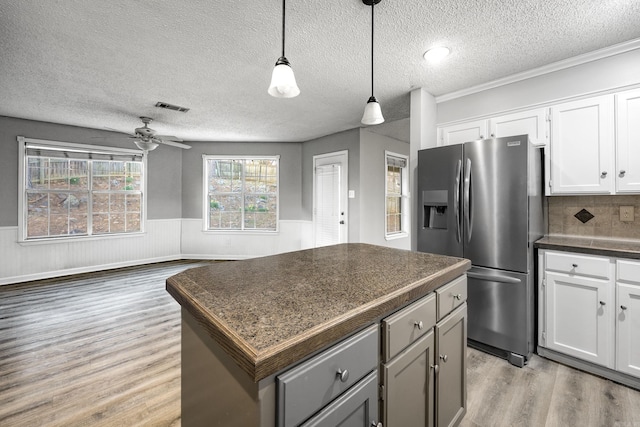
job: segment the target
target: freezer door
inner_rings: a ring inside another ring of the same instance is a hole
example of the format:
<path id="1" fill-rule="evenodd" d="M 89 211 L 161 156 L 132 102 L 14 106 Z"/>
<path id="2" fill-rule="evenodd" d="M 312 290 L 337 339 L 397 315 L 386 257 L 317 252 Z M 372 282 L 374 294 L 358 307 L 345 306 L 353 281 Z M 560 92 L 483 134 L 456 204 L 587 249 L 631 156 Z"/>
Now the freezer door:
<path id="1" fill-rule="evenodd" d="M 513 271 L 527 272 L 528 230 L 528 205 L 527 168 L 528 140 L 526 136 L 474 141 L 464 144 L 463 208 L 464 212 L 464 257 L 470 259 L 474 265 Z"/>
<path id="2" fill-rule="evenodd" d="M 529 274 L 516 273 L 480 268 L 474 266 L 467 272 L 468 306 L 468 338 L 475 341 L 503 350 L 527 357 L 533 351 L 533 305 L 532 301 L 533 295 Z"/>
<path id="3" fill-rule="evenodd" d="M 422 150 L 418 151 L 418 204 L 417 245 L 418 251 L 461 257 L 463 253 L 463 246 L 461 200 L 460 191 L 462 183 L 462 144 Z"/>

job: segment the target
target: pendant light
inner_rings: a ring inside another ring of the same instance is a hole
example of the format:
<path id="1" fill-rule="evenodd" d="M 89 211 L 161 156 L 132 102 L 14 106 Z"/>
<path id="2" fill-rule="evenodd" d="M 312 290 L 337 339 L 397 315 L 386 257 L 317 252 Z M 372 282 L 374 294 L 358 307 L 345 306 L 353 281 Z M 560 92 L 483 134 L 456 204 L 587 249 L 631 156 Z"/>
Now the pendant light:
<path id="1" fill-rule="evenodd" d="M 300 91 L 297 85 L 294 74 L 289 62 L 285 56 L 285 0 L 283 0 L 282 21 L 282 54 L 276 63 L 272 75 L 271 83 L 267 92 L 272 96 L 278 98 L 292 98 L 299 95 Z"/>
<path id="2" fill-rule="evenodd" d="M 363 125 L 376 125 L 384 122 L 384 118 L 381 111 L 380 105 L 374 95 L 374 5 L 379 3 L 382 0 L 362 0 L 365 5 L 370 5 L 371 7 L 371 52 L 371 95 L 367 102 L 361 122 Z"/>

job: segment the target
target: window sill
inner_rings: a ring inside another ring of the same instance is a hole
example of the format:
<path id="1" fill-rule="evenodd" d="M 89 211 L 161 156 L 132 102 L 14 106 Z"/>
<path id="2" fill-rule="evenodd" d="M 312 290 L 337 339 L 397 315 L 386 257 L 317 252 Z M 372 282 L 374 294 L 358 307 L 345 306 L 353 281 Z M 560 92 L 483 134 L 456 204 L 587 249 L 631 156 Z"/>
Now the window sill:
<path id="1" fill-rule="evenodd" d="M 206 229 L 201 231 L 203 234 L 224 235 L 275 235 L 279 234 L 279 230 L 208 230 Z"/>
<path id="2" fill-rule="evenodd" d="M 27 240 L 18 240 L 18 244 L 25 246 L 32 246 L 53 244 L 60 243 L 98 241 L 107 239 L 128 238 L 136 238 L 143 237 L 147 234 L 144 232 L 137 232 L 135 233 L 125 233 L 101 235 L 81 236 L 57 237 L 43 238 Z"/>
<path id="3" fill-rule="evenodd" d="M 389 241 L 390 240 L 395 240 L 409 237 L 409 234 L 405 232 L 401 232 L 403 233 L 397 233 L 393 234 L 385 235 L 385 240 Z"/>

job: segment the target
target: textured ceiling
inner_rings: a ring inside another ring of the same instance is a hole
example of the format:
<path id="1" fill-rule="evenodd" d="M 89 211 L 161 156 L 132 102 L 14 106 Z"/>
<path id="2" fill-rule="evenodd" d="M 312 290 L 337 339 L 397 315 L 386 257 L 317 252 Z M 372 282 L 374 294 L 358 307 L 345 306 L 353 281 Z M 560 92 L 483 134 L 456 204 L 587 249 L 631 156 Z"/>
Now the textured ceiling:
<path id="1" fill-rule="evenodd" d="M 302 94 L 294 99 L 275 99 L 266 94 L 272 70 L 281 48 L 281 1 L 141 0 L 1 0 L 0 5 L 0 115 L 103 129 L 107 126 L 127 133 L 141 125 L 137 117 L 145 115 L 155 119 L 151 126 L 160 133 L 175 135 L 185 140 L 252 141 L 302 141 L 360 126 L 362 111 L 370 93 L 370 9 L 359 0 L 288 0 L 287 7 L 286 55 L 292 65 Z M 439 96 L 640 37 L 640 0 L 384 0 L 376 7 L 375 90 L 387 122 L 409 118 L 409 91 L 421 87 Z M 421 55 L 427 48 L 441 43 L 451 48 L 453 54 L 437 66 L 426 64 Z M 155 108 L 157 100 L 191 108 L 187 114 Z"/>

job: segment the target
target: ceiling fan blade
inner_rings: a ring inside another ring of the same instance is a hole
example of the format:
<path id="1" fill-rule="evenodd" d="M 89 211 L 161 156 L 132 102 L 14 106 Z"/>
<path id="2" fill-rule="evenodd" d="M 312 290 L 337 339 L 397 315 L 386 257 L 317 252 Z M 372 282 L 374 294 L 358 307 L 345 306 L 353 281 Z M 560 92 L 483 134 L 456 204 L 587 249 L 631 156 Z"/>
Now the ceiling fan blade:
<path id="1" fill-rule="evenodd" d="M 165 140 L 154 138 L 154 142 L 158 142 L 159 143 L 176 147 L 185 149 L 189 149 L 192 147 L 191 146 L 177 142 L 169 140 Z"/>
<path id="2" fill-rule="evenodd" d="M 116 129 L 104 126 L 104 129 L 114 132 L 115 132 L 132 136 L 132 137 L 136 137 L 136 135 L 128 132 L 124 132 Z"/>
<path id="3" fill-rule="evenodd" d="M 154 138 L 163 140 L 164 141 L 176 141 L 180 142 L 183 141 L 183 140 L 177 137 L 168 135 L 155 135 Z"/>

